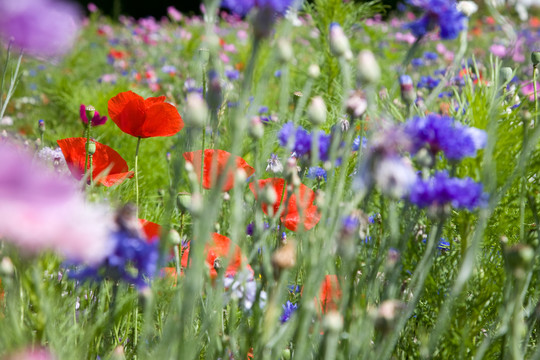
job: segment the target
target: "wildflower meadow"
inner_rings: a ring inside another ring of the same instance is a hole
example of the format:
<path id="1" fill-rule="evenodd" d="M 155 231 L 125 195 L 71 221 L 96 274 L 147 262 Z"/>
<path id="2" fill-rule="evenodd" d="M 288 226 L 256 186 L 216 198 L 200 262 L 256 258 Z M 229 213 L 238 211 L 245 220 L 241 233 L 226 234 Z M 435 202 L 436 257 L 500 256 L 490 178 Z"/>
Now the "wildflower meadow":
<path id="1" fill-rule="evenodd" d="M 0 360 L 124 359 L 540 359 L 540 131 L 539 118 L 540 10 L 525 1 L 409 0 L 392 7 L 380 0 L 204 0 L 197 16 L 169 7 L 165 18 L 108 17 L 94 4 L 83 7 L 67 0 L 0 0 Z"/>

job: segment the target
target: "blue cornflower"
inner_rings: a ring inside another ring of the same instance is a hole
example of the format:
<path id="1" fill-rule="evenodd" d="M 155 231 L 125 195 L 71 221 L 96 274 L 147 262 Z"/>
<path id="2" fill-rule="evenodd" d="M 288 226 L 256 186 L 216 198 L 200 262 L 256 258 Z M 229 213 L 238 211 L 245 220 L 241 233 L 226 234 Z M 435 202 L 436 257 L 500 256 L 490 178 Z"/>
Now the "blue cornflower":
<path id="1" fill-rule="evenodd" d="M 289 147 L 292 152 L 296 153 L 296 156 L 301 157 L 305 155 L 309 156 L 311 154 L 312 138 L 314 134 L 307 131 L 301 126 L 295 128 L 293 122 L 285 123 L 282 128 L 278 133 L 278 138 L 280 146 Z M 329 158 L 329 154 L 331 142 L 331 136 L 320 130 L 318 142 L 319 152 L 319 159 L 326 162 Z"/>
<path id="2" fill-rule="evenodd" d="M 450 248 L 450 242 L 445 240 L 444 238 L 441 238 L 438 245 L 438 249 L 441 250 L 449 250 Z"/>
<path id="3" fill-rule="evenodd" d="M 435 114 L 429 114 L 424 117 L 414 117 L 408 120 L 405 126 L 405 133 L 410 136 L 413 144 L 413 153 L 427 146 L 433 155 L 439 151 L 443 151 L 446 157 L 451 160 L 459 160 L 465 157 L 472 156 L 476 156 L 476 151 L 486 146 L 487 136 L 486 131 L 471 127 L 467 127 L 455 121 L 452 117 Z"/>
<path id="4" fill-rule="evenodd" d="M 368 139 L 365 137 L 360 138 L 360 135 L 353 140 L 352 149 L 352 151 L 358 151 L 360 148 L 360 143 L 362 147 L 362 149 L 365 149 L 367 146 Z"/>
<path id="5" fill-rule="evenodd" d="M 225 70 L 225 75 L 230 81 L 234 81 L 239 79 L 239 71 L 237 70 Z"/>
<path id="6" fill-rule="evenodd" d="M 434 78 L 430 76 L 421 76 L 420 80 L 417 84 L 417 88 L 425 88 L 429 90 L 433 90 L 436 86 L 437 87 L 440 82 L 440 79 Z"/>
<path id="7" fill-rule="evenodd" d="M 438 25 L 441 29 L 439 34 L 441 39 L 455 39 L 461 31 L 465 29 L 465 24 L 466 16 L 457 9 L 456 0 L 409 0 L 409 4 L 423 9 L 424 13 L 423 17 L 416 21 L 408 24 L 405 27 L 411 30 L 414 36 L 418 38 L 422 37 L 432 30 Z"/>
<path id="8" fill-rule="evenodd" d="M 419 67 L 424 65 L 424 62 L 422 58 L 413 58 L 411 61 L 411 65 L 413 65 L 415 67 Z"/>
<path id="9" fill-rule="evenodd" d="M 298 305 L 293 303 L 289 301 L 286 302 L 286 303 L 282 305 L 283 309 L 283 313 L 280 318 L 281 323 L 283 324 L 287 322 L 295 311 L 298 309 Z"/>
<path id="10" fill-rule="evenodd" d="M 263 114 L 268 113 L 269 109 L 267 106 L 263 106 L 259 107 L 258 113 L 261 114 Z"/>
<path id="11" fill-rule="evenodd" d="M 423 54 L 424 59 L 431 61 L 434 61 L 438 59 L 438 55 L 436 53 L 427 51 Z"/>
<path id="12" fill-rule="evenodd" d="M 443 206 L 450 203 L 454 208 L 465 208 L 471 210 L 485 205 L 487 196 L 483 191 L 483 187 L 481 183 L 476 183 L 470 178 L 450 178 L 446 172 L 437 172 L 432 178 L 425 180 L 419 178 L 411 189 L 409 197 L 410 201 L 420 207 L 439 206 Z"/>
<path id="13" fill-rule="evenodd" d="M 308 171 L 307 177 L 311 179 L 320 179 L 324 178 L 325 182 L 327 179 L 327 174 L 326 170 L 320 167 L 310 167 Z"/>
<path id="14" fill-rule="evenodd" d="M 257 8 L 270 10 L 275 13 L 283 15 L 286 11 L 288 7 L 292 5 L 292 0 L 222 0 L 221 6 L 228 9 L 237 14 L 241 16 L 247 15 L 253 8 Z"/>
<path id="15" fill-rule="evenodd" d="M 118 281 L 122 280 L 128 283 L 136 285 L 140 289 L 148 286 L 147 280 L 152 278 L 156 271 L 158 256 L 158 241 L 149 243 L 132 233 L 126 230 L 120 230 L 111 234 L 111 240 L 114 250 L 102 263 L 92 267 L 87 267 L 76 273 L 70 275 L 70 277 L 80 280 L 101 280 L 105 278 L 110 278 Z"/>
<path id="16" fill-rule="evenodd" d="M 353 235 L 358 229 L 360 225 L 360 219 L 356 216 L 352 216 L 352 215 L 344 218 L 342 222 L 342 231 L 343 235 L 348 236 Z"/>

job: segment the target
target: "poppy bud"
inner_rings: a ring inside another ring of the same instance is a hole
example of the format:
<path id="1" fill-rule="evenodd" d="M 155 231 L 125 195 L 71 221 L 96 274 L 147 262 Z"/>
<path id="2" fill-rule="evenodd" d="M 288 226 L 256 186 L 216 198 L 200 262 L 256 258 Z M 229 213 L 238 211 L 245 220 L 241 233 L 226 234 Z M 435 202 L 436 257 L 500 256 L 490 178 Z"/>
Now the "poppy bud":
<path id="1" fill-rule="evenodd" d="M 275 251 L 272 256 L 272 264 L 276 270 L 290 269 L 295 266 L 296 262 L 296 245 L 293 240 L 282 246 Z"/>
<path id="2" fill-rule="evenodd" d="M 92 105 L 87 105 L 85 109 L 86 113 L 86 116 L 89 122 L 90 123 L 94 117 L 96 110 Z"/>
<path id="3" fill-rule="evenodd" d="M 500 71 L 501 82 L 504 83 L 505 83 L 509 82 L 512 78 L 513 72 L 512 68 L 508 67 L 502 67 Z"/>
<path id="4" fill-rule="evenodd" d="M 180 235 L 176 230 L 172 229 L 171 229 L 167 237 L 167 241 L 173 245 L 180 245 L 182 240 Z"/>
<path id="5" fill-rule="evenodd" d="M 253 116 L 250 123 L 251 126 L 248 128 L 248 132 L 251 137 L 256 140 L 261 138 L 264 134 L 264 128 L 261 119 L 257 116 Z"/>
<path id="6" fill-rule="evenodd" d="M 333 55 L 340 57 L 345 55 L 350 52 L 350 45 L 348 39 L 344 33 L 342 28 L 339 24 L 334 22 L 330 26 L 329 37 L 330 49 Z"/>
<path id="7" fill-rule="evenodd" d="M 186 211 L 188 210 L 191 203 L 191 194 L 182 192 L 183 193 L 179 193 L 177 197 L 177 204 L 178 208 L 182 211 Z"/>
<path id="8" fill-rule="evenodd" d="M 201 212 L 203 205 L 203 201 L 202 196 L 198 193 L 194 194 L 193 194 L 191 198 L 190 211 L 193 215 L 199 215 Z"/>
<path id="9" fill-rule="evenodd" d="M 401 96 L 404 102 L 409 105 L 410 104 L 414 103 L 416 99 L 416 94 L 411 77 L 408 75 L 401 75 L 399 78 L 400 85 L 401 91 Z"/>
<path id="10" fill-rule="evenodd" d="M 357 78 L 361 83 L 372 84 L 378 83 L 381 75 L 381 71 L 379 66 L 375 58 L 373 53 L 369 50 L 363 50 L 358 54 L 357 71 Z"/>
<path id="11" fill-rule="evenodd" d="M 301 181 L 298 174 L 299 169 L 295 158 L 289 158 L 287 162 L 285 177 L 286 175 L 286 181 L 291 185 L 294 187 L 298 187 L 301 183 Z"/>
<path id="12" fill-rule="evenodd" d="M 323 99 L 319 96 L 315 96 L 311 101 L 307 109 L 307 115 L 310 122 L 314 125 L 323 125 L 326 121 L 327 113 L 327 109 Z"/>
<path id="13" fill-rule="evenodd" d="M 113 351 L 111 358 L 113 360 L 124 360 L 125 358 L 125 353 L 124 348 L 122 345 L 118 345 Z"/>
<path id="14" fill-rule="evenodd" d="M 208 49 L 204 48 L 200 48 L 198 52 L 199 52 L 199 55 L 201 63 L 202 66 L 205 67 L 208 65 L 210 58 L 210 53 Z"/>
<path id="15" fill-rule="evenodd" d="M 513 273 L 516 278 L 521 279 L 525 277 L 528 270 L 534 258 L 534 251 L 532 247 L 528 245 L 522 244 L 516 244 L 504 249 L 505 253 L 506 262 L 509 268 Z"/>
<path id="16" fill-rule="evenodd" d="M 13 274 L 14 270 L 14 266 L 10 258 L 8 257 L 3 257 L 1 261 L 0 262 L 0 274 L 5 276 L 9 276 Z"/>
<path id="17" fill-rule="evenodd" d="M 337 333 L 342 330 L 343 326 L 343 318 L 339 312 L 334 310 L 328 311 L 323 321 L 323 325 L 325 329 L 330 330 L 328 331 L 333 332 Z"/>
<path id="18" fill-rule="evenodd" d="M 261 195 L 260 197 L 262 202 L 268 204 L 273 204 L 277 202 L 278 200 L 278 195 L 273 187 L 269 186 L 266 186 L 263 190 Z"/>
<path id="19" fill-rule="evenodd" d="M 358 118 L 364 114 L 367 109 L 367 102 L 365 98 L 363 93 L 359 90 L 352 92 L 346 102 L 346 108 L 347 112 L 353 119 Z"/>
<path id="20" fill-rule="evenodd" d="M 90 141 L 90 142 L 86 144 L 87 151 L 90 156 L 94 155 L 96 151 L 96 144 L 92 141 Z"/>
<path id="21" fill-rule="evenodd" d="M 277 45 L 279 57 L 281 61 L 285 63 L 290 61 L 293 57 L 293 49 L 289 40 L 284 38 L 280 38 L 277 42 Z"/>
<path id="22" fill-rule="evenodd" d="M 203 98 L 197 93 L 191 93 L 187 95 L 185 110 L 184 119 L 183 117 L 184 122 L 188 127 L 197 128 L 202 128 L 204 125 L 208 117 L 208 107 Z"/>
<path id="23" fill-rule="evenodd" d="M 405 304 L 400 301 L 396 300 L 385 300 L 379 307 L 376 313 L 375 318 L 375 327 L 379 330 L 386 334 L 392 331 L 395 325 L 397 319 L 397 315 L 405 309 Z"/>
<path id="24" fill-rule="evenodd" d="M 478 11 L 478 6 L 475 2 L 464 0 L 466 1 L 461 1 L 457 3 L 457 10 L 458 10 L 468 17 L 469 17 L 473 14 Z"/>
<path id="25" fill-rule="evenodd" d="M 531 60 L 533 64 L 534 68 L 535 67 L 540 63 L 540 51 L 533 51 L 531 54 Z"/>
<path id="26" fill-rule="evenodd" d="M 318 78 L 320 75 L 320 67 L 316 64 L 311 64 L 308 69 L 308 76 L 314 79 Z"/>

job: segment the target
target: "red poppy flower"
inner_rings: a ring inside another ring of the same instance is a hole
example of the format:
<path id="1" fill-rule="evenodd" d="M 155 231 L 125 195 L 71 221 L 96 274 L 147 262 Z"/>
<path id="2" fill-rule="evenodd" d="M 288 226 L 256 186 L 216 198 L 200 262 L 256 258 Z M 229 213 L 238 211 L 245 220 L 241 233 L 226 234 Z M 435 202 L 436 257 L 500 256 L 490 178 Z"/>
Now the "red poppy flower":
<path id="1" fill-rule="evenodd" d="M 162 136 L 172 136 L 179 132 L 184 126 L 182 119 L 175 106 L 165 102 L 166 96 L 143 98 L 130 90 L 119 94 L 109 100 L 108 105 L 109 116 L 117 125 L 122 131 L 135 137 L 144 138 Z"/>
<path id="2" fill-rule="evenodd" d="M 128 170 L 127 162 L 114 150 L 108 146 L 95 141 L 96 151 L 92 158 L 92 178 L 95 182 L 109 187 L 121 183 L 127 178 L 133 177 L 134 173 Z M 84 170 L 86 159 L 86 138 L 78 137 L 80 138 L 70 138 L 59 140 L 57 142 L 62 151 L 69 169 L 72 174 L 76 179 L 81 180 L 84 176 Z"/>
<path id="3" fill-rule="evenodd" d="M 298 202 L 295 193 L 287 200 L 287 190 L 284 189 L 285 183 L 285 179 L 275 178 L 268 178 L 270 179 L 259 180 L 257 187 L 255 183 L 250 183 L 250 189 L 258 199 L 258 193 L 268 186 L 273 187 L 276 193 L 277 201 L 273 204 L 262 203 L 263 212 L 268 215 L 268 207 L 272 206 L 274 215 L 278 212 L 282 199 L 287 204 L 280 215 L 280 220 L 286 228 L 292 231 L 296 231 L 301 223 L 307 231 L 312 228 L 320 221 L 320 215 L 317 210 L 317 206 L 313 204 L 315 197 L 315 193 L 309 188 L 303 184 L 300 184 L 299 195 L 301 202 Z M 300 204 L 301 214 L 299 210 L 298 205 Z"/>
<path id="4" fill-rule="evenodd" d="M 206 189 L 211 189 L 225 169 L 228 160 L 231 155 L 229 152 L 221 150 L 206 149 L 204 153 L 203 187 Z M 201 161 L 202 151 L 200 150 L 193 152 L 187 152 L 183 154 L 186 161 L 193 164 L 195 172 L 197 175 L 200 182 L 201 170 Z M 236 161 L 236 169 L 243 169 L 245 172 L 247 177 L 251 176 L 256 171 L 242 158 L 237 156 L 235 159 Z M 227 178 L 223 186 L 223 191 L 230 191 L 234 185 L 234 169 L 231 169 L 227 174 Z M 216 174 L 211 170 L 216 169 Z"/>
<path id="5" fill-rule="evenodd" d="M 326 275 L 321 285 L 319 295 L 315 298 L 316 306 L 318 306 L 322 312 L 322 313 L 326 313 L 331 310 L 336 311 L 338 308 L 338 303 L 341 298 L 342 294 L 338 279 L 336 275 Z"/>
<path id="6" fill-rule="evenodd" d="M 228 262 L 228 266 L 226 270 L 226 276 L 234 276 L 238 270 L 242 268 L 244 263 L 247 269 L 252 273 L 254 272 L 248 263 L 247 265 L 247 259 L 243 255 L 239 246 L 231 242 L 230 239 L 225 236 L 215 233 L 213 233 L 213 240 L 205 247 L 206 259 L 206 263 L 209 269 L 211 279 L 216 278 L 218 274 L 214 266 L 217 259 L 231 256 L 231 258 L 227 261 L 224 259 L 222 263 Z M 182 267 L 186 267 L 188 263 L 189 251 L 190 250 L 189 245 L 183 251 L 181 262 Z M 230 254 L 230 247 L 233 246 L 232 256 Z"/>
<path id="7" fill-rule="evenodd" d="M 155 241 L 160 240 L 159 239 L 161 232 L 161 226 L 158 224 L 149 221 L 144 219 L 139 219 L 139 223 L 145 236 L 146 236 L 146 240 L 151 243 Z"/>

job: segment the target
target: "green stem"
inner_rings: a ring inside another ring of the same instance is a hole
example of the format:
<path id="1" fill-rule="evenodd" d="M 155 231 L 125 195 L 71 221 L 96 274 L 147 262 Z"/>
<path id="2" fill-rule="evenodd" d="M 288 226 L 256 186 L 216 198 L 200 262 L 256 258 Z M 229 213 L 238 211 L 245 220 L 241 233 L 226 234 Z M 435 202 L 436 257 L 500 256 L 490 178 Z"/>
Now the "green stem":
<path id="1" fill-rule="evenodd" d="M 90 186 L 93 186 L 93 164 L 92 159 L 93 155 L 89 155 L 89 174 Z"/>
<path id="2" fill-rule="evenodd" d="M 139 188 L 138 167 L 138 157 L 141 139 L 141 137 L 138 137 L 135 155 L 135 166 L 134 173 L 135 171 L 136 199 L 136 204 L 137 208 L 136 213 L 137 219 L 139 216 Z"/>
<path id="3" fill-rule="evenodd" d="M 91 132 L 91 120 L 89 120 L 87 124 L 85 132 L 86 136 L 85 153 L 85 158 L 84 177 L 85 181 L 87 181 L 87 175 L 89 156 L 89 152 L 88 150 L 90 142 Z"/>

